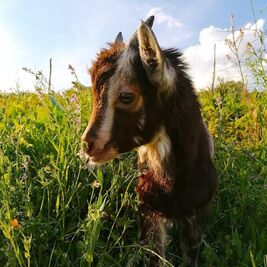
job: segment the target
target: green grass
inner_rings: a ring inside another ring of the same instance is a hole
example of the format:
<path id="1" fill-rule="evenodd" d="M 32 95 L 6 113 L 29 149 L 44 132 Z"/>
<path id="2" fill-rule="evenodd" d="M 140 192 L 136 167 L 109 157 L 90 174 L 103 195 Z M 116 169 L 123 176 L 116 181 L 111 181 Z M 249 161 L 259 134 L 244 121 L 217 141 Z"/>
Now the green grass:
<path id="1" fill-rule="evenodd" d="M 140 245 L 139 238 L 138 200 L 133 190 L 136 182 L 136 156 L 134 152 L 98 168 L 92 168 L 79 158 L 80 138 L 89 117 L 91 103 L 90 90 L 73 89 L 63 94 L 35 94 L 19 93 L 0 96 L 0 258 L 0 266 L 133 266 L 139 259 L 152 253 L 149 247 Z M 219 176 L 219 186 L 212 214 L 206 225 L 205 234 L 200 256 L 200 266 L 263 266 L 267 248 L 267 103 L 266 92 L 251 92 L 249 105 L 242 102 L 239 84 L 227 83 L 217 88 L 215 92 L 201 92 L 200 97 L 203 109 L 203 115 L 215 139 L 215 162 Z M 180 262 L 178 245 L 179 241 L 178 229 L 174 228 L 170 231 L 173 238 L 169 242 L 166 259 L 176 265 Z M 16 228 L 11 223 L 13 219 L 18 219 L 20 227 Z M 218 105 L 218 97 L 221 97 L 222 105 Z M 173 266 L 167 262 L 164 266 Z"/>

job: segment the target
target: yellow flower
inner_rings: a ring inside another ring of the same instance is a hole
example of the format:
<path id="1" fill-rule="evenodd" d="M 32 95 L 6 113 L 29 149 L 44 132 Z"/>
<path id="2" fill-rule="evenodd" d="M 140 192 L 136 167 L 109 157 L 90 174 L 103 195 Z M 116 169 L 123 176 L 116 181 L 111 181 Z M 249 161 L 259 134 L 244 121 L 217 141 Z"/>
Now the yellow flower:
<path id="1" fill-rule="evenodd" d="M 14 220 L 10 220 L 12 221 L 10 222 L 12 226 L 14 229 L 18 229 L 20 225 L 19 226 L 19 221 L 16 219 L 12 219 Z"/>

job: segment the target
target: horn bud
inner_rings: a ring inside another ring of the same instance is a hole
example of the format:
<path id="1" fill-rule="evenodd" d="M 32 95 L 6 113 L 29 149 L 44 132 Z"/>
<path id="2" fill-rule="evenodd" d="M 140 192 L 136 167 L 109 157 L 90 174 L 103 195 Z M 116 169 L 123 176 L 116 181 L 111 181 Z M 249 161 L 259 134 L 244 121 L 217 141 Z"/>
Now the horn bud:
<path id="1" fill-rule="evenodd" d="M 114 43 L 123 43 L 123 37 L 122 32 L 119 32 L 116 37 Z"/>

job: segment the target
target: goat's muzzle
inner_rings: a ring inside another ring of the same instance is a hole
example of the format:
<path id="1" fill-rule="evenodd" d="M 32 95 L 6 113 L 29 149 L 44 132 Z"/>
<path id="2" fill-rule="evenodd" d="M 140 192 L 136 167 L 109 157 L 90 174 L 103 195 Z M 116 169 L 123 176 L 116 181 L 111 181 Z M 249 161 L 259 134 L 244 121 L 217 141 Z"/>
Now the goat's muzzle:
<path id="1" fill-rule="evenodd" d="M 88 158 L 91 163 L 103 163 L 108 161 L 114 158 L 118 155 L 118 151 L 112 145 L 108 143 L 104 143 L 97 135 L 86 128 L 85 132 L 84 133 L 81 138 L 82 146 L 82 154 L 87 158 Z"/>

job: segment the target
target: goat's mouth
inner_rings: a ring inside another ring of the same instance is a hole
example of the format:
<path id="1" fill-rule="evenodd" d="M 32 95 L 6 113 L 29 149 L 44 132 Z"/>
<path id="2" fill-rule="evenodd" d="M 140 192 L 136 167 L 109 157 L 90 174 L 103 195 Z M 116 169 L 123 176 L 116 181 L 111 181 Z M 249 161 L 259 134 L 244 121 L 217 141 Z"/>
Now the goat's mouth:
<path id="1" fill-rule="evenodd" d="M 85 150 L 80 154 L 84 154 L 82 156 L 86 158 L 90 163 L 95 164 L 102 164 L 107 162 L 115 158 L 119 155 L 118 150 L 113 147 L 108 145 L 109 146 L 106 146 L 102 149 L 100 150 L 96 149 L 93 151 L 89 152 Z"/>

